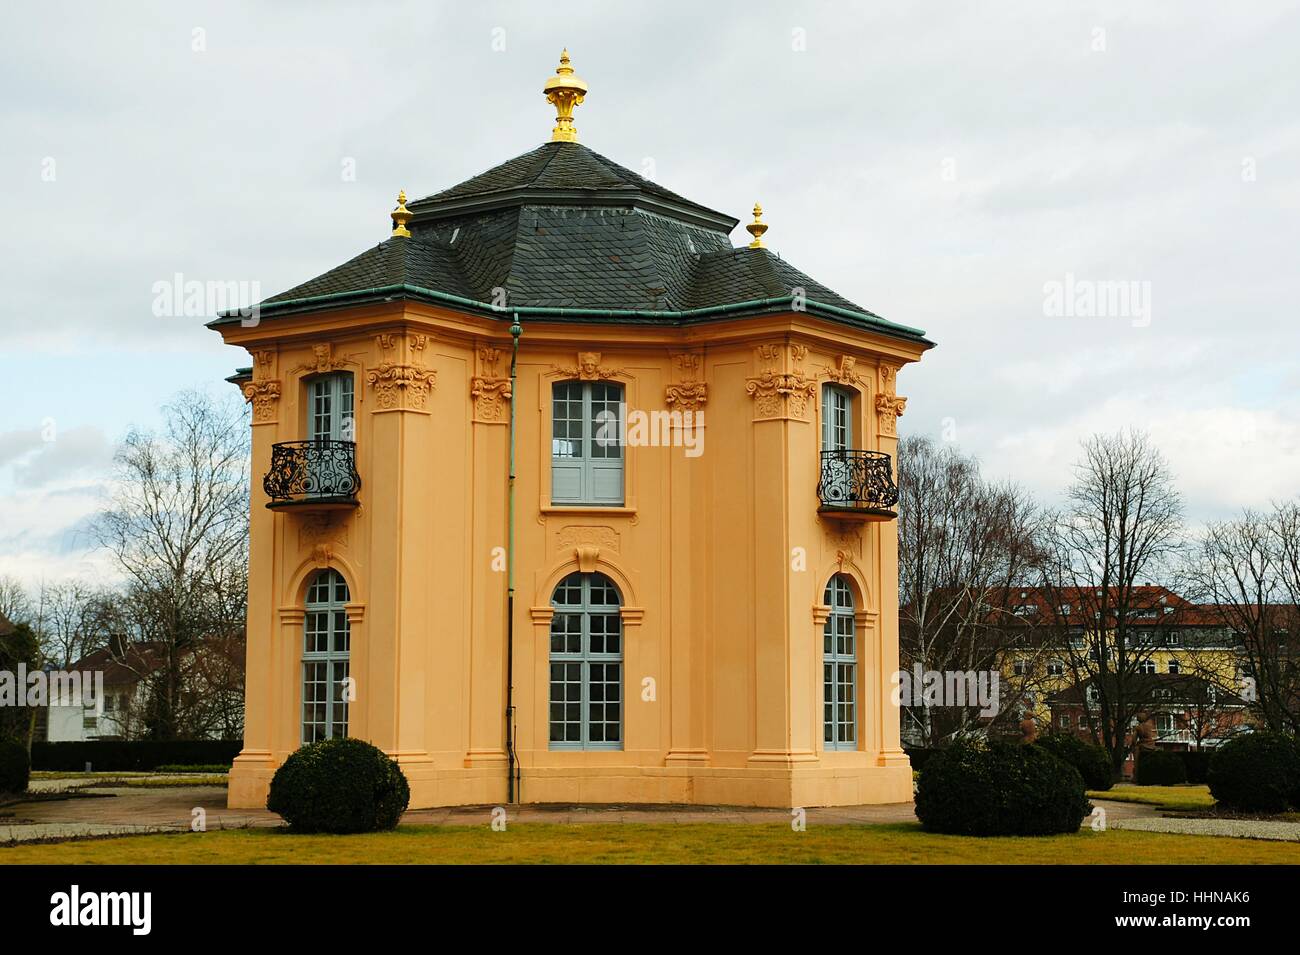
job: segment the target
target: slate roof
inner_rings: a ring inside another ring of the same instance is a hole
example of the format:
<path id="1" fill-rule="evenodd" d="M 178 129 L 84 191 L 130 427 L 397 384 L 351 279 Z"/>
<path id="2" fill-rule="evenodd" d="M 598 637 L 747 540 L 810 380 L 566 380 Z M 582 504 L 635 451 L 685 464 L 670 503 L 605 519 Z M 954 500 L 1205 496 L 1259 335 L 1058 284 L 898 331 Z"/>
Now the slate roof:
<path id="1" fill-rule="evenodd" d="M 586 320 L 678 323 L 699 318 L 698 312 L 748 303 L 745 312 L 790 311 L 788 300 L 800 288 L 810 311 L 900 337 L 925 342 L 921 331 L 885 321 L 805 275 L 768 249 L 733 248 L 729 236 L 738 220 L 691 201 L 577 143 L 548 143 L 456 185 L 409 204 L 411 238 L 389 238 L 337 267 L 260 303 L 262 317 L 394 297 L 452 297 L 455 305 L 489 310 L 503 288 L 507 309 L 615 310 L 623 315 L 585 315 Z"/>

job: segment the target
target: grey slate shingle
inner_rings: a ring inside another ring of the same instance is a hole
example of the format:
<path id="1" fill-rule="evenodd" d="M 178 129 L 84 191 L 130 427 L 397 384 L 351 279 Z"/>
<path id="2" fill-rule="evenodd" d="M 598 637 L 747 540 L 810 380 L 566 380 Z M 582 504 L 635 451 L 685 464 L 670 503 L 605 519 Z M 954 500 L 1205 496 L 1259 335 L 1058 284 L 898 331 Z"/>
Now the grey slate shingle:
<path id="1" fill-rule="evenodd" d="M 495 288 L 505 288 L 509 306 L 595 308 L 673 311 L 704 308 L 788 296 L 801 287 L 807 298 L 869 316 L 873 315 L 805 275 L 766 249 L 733 248 L 727 232 L 735 220 L 683 198 L 577 143 L 548 143 L 444 191 L 408 204 L 414 215 L 409 239 L 388 239 L 334 269 L 271 298 L 263 304 L 406 284 L 490 304 Z"/>

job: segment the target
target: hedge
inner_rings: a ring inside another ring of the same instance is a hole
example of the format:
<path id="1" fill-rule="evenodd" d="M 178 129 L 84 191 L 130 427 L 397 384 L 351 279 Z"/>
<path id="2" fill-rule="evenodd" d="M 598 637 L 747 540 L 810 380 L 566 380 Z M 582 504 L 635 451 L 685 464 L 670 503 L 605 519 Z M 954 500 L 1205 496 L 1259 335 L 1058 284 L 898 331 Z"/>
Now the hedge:
<path id="1" fill-rule="evenodd" d="M 1212 751 L 1206 750 L 1189 750 L 1178 753 L 1184 762 L 1187 782 L 1197 784 L 1203 784 L 1208 782 L 1208 774 Z"/>
<path id="2" fill-rule="evenodd" d="M 1173 785 L 1187 782 L 1186 765 L 1180 753 L 1156 749 L 1142 749 L 1137 754 L 1135 772 L 1135 782 L 1139 785 Z"/>
<path id="3" fill-rule="evenodd" d="M 0 739 L 0 794 L 15 794 L 27 792 L 30 769 L 26 747 L 16 740 Z"/>
<path id="4" fill-rule="evenodd" d="M 1234 811 L 1275 814 L 1300 807 L 1300 750 L 1294 737 L 1273 732 L 1255 732 L 1231 738 L 1216 749 L 1211 761 L 1208 781 L 1211 794 L 1221 806 Z"/>
<path id="5" fill-rule="evenodd" d="M 96 740 L 98 741 L 34 742 L 32 746 L 32 770 L 37 771 L 84 771 L 89 763 L 91 771 L 156 771 L 160 766 L 172 764 L 209 765 L 220 764 L 228 767 L 242 749 L 242 741 L 190 740 L 150 740 L 128 741 Z"/>
<path id="6" fill-rule="evenodd" d="M 926 748 L 918 747 L 916 748 L 904 747 L 904 751 L 908 756 L 913 770 L 919 772 L 923 770 L 926 762 L 935 754 L 941 750 L 934 748 Z"/>
<path id="7" fill-rule="evenodd" d="M 1086 741 L 1071 733 L 1052 733 L 1038 738 L 1032 745 L 1042 748 L 1073 766 L 1079 771 L 1088 790 L 1109 790 L 1114 784 L 1112 765 L 1108 754 L 1102 747 Z"/>
<path id="8" fill-rule="evenodd" d="M 919 777 L 915 806 L 918 819 L 927 831 L 964 835 L 1039 835 L 1076 832 L 1091 807 L 1085 795 L 1083 778 L 1074 767 L 1038 746 L 990 741 L 957 741 L 927 761 Z"/>

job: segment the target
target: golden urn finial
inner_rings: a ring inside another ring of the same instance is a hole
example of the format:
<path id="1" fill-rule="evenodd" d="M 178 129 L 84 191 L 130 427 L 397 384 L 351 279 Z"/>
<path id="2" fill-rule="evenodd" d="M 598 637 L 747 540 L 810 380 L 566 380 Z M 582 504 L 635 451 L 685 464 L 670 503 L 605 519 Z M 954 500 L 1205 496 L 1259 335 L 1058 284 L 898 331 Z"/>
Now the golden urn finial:
<path id="1" fill-rule="evenodd" d="M 406 207 L 406 195 L 403 189 L 397 196 L 397 207 L 390 213 L 394 223 L 392 237 L 410 237 L 411 233 L 406 227 L 408 222 L 413 218 L 413 214 Z"/>
<path id="2" fill-rule="evenodd" d="M 761 221 L 762 212 L 762 208 L 760 204 L 756 202 L 753 209 L 754 221 L 745 227 L 748 232 L 753 236 L 753 241 L 749 244 L 748 248 L 761 248 L 765 247 L 762 238 L 769 226 Z"/>
<path id="3" fill-rule="evenodd" d="M 548 102 L 556 107 L 557 121 L 552 133 L 551 142 L 577 142 L 577 131 L 573 124 L 573 111 L 576 105 L 582 104 L 588 89 L 587 85 L 574 71 L 570 64 L 567 48 L 561 54 L 559 67 L 555 71 L 556 75 L 547 79 L 543 90 Z"/>

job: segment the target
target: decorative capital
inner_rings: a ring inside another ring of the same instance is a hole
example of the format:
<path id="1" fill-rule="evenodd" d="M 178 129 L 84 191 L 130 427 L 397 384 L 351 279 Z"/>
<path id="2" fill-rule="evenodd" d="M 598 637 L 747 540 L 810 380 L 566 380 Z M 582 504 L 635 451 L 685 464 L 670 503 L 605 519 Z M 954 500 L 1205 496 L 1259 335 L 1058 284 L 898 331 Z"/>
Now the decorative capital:
<path id="1" fill-rule="evenodd" d="M 376 341 L 385 359 L 366 376 L 376 396 L 378 410 L 411 409 L 421 411 L 425 410 L 429 393 L 436 383 L 436 371 L 425 368 L 418 358 L 426 348 L 427 336 L 423 334 L 396 335 L 389 333 L 376 336 Z"/>
<path id="2" fill-rule="evenodd" d="M 277 404 L 281 391 L 281 383 L 277 380 L 264 380 L 249 381 L 244 384 L 242 390 L 246 401 L 251 403 L 253 411 L 253 419 L 255 423 L 266 423 L 274 421 L 276 417 Z"/>
<path id="3" fill-rule="evenodd" d="M 394 224 L 392 231 L 392 237 L 410 237 L 411 233 L 407 228 L 407 223 L 413 218 L 413 214 L 406 208 L 406 195 L 403 189 L 397 196 L 397 206 L 390 214 Z"/>
<path id="4" fill-rule="evenodd" d="M 555 71 L 556 75 L 546 81 L 543 90 L 548 102 L 556 108 L 557 115 L 551 138 L 551 142 L 578 142 L 577 131 L 573 123 L 573 112 L 576 106 L 582 103 L 588 90 L 587 84 L 574 71 L 566 48 L 561 55 L 559 67 Z"/>
<path id="5" fill-rule="evenodd" d="M 700 410 L 707 401 L 707 384 L 697 378 L 702 364 L 703 356 L 697 353 L 682 353 L 675 356 L 675 362 L 680 372 L 681 382 L 667 385 L 665 391 L 665 400 L 670 409 L 677 409 L 690 412 Z"/>
<path id="6" fill-rule="evenodd" d="M 902 415 L 907 402 L 907 398 L 885 393 L 878 393 L 875 399 L 875 405 L 879 416 L 880 430 L 881 435 L 896 436 L 896 418 Z"/>
<path id="7" fill-rule="evenodd" d="M 756 376 L 747 378 L 746 391 L 755 401 L 755 420 L 770 419 L 790 419 L 805 420 L 810 402 L 816 399 L 817 383 L 804 375 L 801 364 L 807 354 L 806 346 L 793 343 L 766 343 L 756 346 L 755 355 L 760 365 L 765 365 Z"/>
<path id="8" fill-rule="evenodd" d="M 761 218 L 763 210 L 760 204 L 756 202 L 753 208 L 754 221 L 744 227 L 754 237 L 748 247 L 752 249 L 765 247 L 763 240 L 763 236 L 768 229 L 768 225 L 762 222 Z"/>

